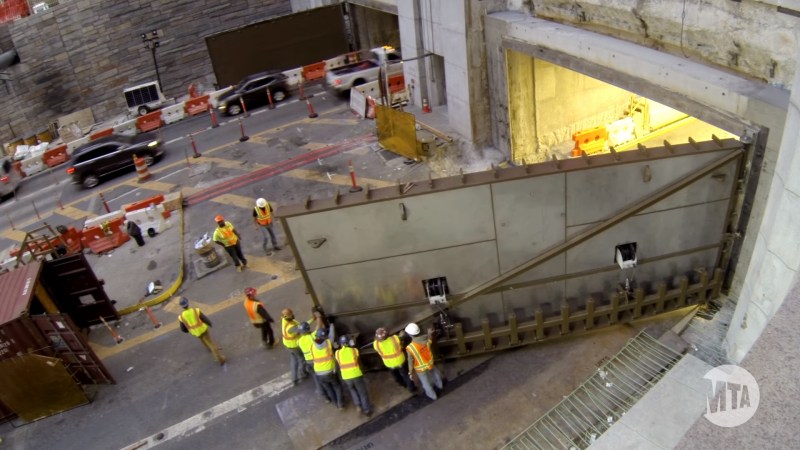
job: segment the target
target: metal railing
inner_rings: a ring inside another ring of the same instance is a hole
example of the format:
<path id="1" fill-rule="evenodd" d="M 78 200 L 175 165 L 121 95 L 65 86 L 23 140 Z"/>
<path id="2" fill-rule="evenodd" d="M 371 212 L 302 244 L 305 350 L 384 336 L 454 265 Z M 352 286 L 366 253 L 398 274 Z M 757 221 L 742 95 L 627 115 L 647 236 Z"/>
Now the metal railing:
<path id="1" fill-rule="evenodd" d="M 508 443 L 503 449 L 513 450 L 546 449 L 583 449 L 588 447 L 615 423 L 681 359 L 682 355 L 665 346 L 643 331 L 626 344 L 624 348 L 601 367 L 591 377 L 538 420 Z"/>

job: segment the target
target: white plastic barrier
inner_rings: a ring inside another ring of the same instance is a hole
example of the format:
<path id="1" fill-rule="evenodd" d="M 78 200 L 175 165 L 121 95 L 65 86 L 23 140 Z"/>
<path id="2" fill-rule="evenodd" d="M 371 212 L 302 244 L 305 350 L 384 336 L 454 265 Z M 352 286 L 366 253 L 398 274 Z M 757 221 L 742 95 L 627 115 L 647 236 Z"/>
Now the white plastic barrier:
<path id="1" fill-rule="evenodd" d="M 222 89 L 209 93 L 209 104 L 214 108 L 218 107 L 219 98 L 222 94 L 227 92 L 233 89 L 233 86 L 229 86 Z"/>
<path id="2" fill-rule="evenodd" d="M 86 220 L 84 224 L 84 228 L 89 228 L 95 226 L 100 226 L 104 222 L 113 220 L 122 217 L 125 213 L 121 210 L 113 211 L 104 215 L 91 218 Z"/>
<path id="3" fill-rule="evenodd" d="M 635 126 L 633 118 L 627 117 L 611 123 L 607 126 L 608 134 L 608 143 L 612 146 L 617 146 L 633 140 L 634 136 Z"/>
<path id="4" fill-rule="evenodd" d="M 351 90 L 350 95 L 350 109 L 357 115 L 362 118 L 366 118 L 367 106 L 367 98 L 365 94 L 357 88 Z"/>
<path id="5" fill-rule="evenodd" d="M 136 127 L 136 119 L 132 119 L 134 120 L 129 120 L 116 125 L 112 129 L 115 134 L 132 135 L 136 135 L 138 131 Z"/>
<path id="6" fill-rule="evenodd" d="M 149 229 L 153 229 L 156 233 L 160 233 L 171 227 L 171 222 L 164 218 L 163 214 L 165 210 L 163 204 L 156 205 L 152 205 L 146 208 L 128 212 L 125 215 L 126 219 L 134 221 L 141 229 L 143 233 L 147 233 Z"/>
<path id="7" fill-rule="evenodd" d="M 70 156 L 71 155 L 75 149 L 89 142 L 90 140 L 88 135 L 70 142 L 66 144 L 67 146 L 67 152 Z"/>
<path id="8" fill-rule="evenodd" d="M 181 120 L 186 116 L 185 109 L 185 103 L 181 101 L 180 103 L 162 108 L 162 119 L 165 124 L 171 124 L 177 122 Z"/>
<path id="9" fill-rule="evenodd" d="M 340 55 L 334 58 L 329 59 L 325 61 L 326 65 L 325 67 L 326 71 L 329 70 L 340 67 L 347 64 L 347 54 L 343 55 Z"/>
<path id="10" fill-rule="evenodd" d="M 302 76 L 303 68 L 296 68 L 298 69 L 287 70 L 282 73 L 287 76 L 287 82 L 290 86 L 294 86 L 299 84 L 302 80 Z"/>
<path id="11" fill-rule="evenodd" d="M 376 102 L 380 102 L 380 90 L 378 81 L 377 80 L 353 88 L 359 91 L 366 96 L 374 98 Z"/>
<path id="12" fill-rule="evenodd" d="M 36 156 L 30 157 L 22 161 L 21 166 L 24 173 L 28 176 L 37 173 L 41 171 L 47 167 L 44 163 L 42 159 L 42 153 Z"/>

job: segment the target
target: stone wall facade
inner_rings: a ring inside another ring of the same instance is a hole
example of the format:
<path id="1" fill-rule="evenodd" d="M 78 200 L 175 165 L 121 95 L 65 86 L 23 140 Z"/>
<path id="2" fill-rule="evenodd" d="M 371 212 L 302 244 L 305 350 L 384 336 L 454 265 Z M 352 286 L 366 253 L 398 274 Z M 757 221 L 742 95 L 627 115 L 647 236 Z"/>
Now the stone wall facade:
<path id="1" fill-rule="evenodd" d="M 206 88 L 212 88 L 215 80 L 205 41 L 206 36 L 292 13 L 290 0 L 76 0 L 59 4 L 45 12 L 20 19 L 8 25 L 8 30 L 21 62 L 7 69 L 11 79 L 5 85 L 5 100 L 0 106 L 0 142 L 7 142 L 30 135 L 45 128 L 60 116 L 86 108 L 91 108 L 96 119 L 102 120 L 126 114 L 127 110 L 122 92 L 124 88 L 157 79 L 152 54 L 142 43 L 141 34 L 156 29 L 163 29 L 164 35 L 156 52 L 158 66 L 165 96 L 178 98 L 186 94 L 189 83 L 195 82 Z"/>

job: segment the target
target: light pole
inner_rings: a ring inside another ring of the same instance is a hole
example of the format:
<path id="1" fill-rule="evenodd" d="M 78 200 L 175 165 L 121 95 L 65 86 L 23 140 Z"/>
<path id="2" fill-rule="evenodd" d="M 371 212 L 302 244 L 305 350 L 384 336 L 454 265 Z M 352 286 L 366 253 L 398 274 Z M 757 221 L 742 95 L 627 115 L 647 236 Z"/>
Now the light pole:
<path id="1" fill-rule="evenodd" d="M 154 66 L 159 88 L 163 90 L 163 86 L 161 83 L 157 60 L 156 55 L 156 50 L 160 45 L 160 38 L 163 37 L 163 31 L 160 29 L 155 29 L 148 33 L 141 33 L 142 42 L 144 43 L 145 47 L 151 50 Z"/>

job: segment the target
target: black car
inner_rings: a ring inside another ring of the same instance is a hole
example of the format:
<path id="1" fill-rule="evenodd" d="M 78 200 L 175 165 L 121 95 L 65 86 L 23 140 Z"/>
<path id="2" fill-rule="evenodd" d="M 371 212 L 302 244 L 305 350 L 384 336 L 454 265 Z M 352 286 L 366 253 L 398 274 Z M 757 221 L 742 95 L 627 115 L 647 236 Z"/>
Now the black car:
<path id="1" fill-rule="evenodd" d="M 241 80 L 233 89 L 221 95 L 218 101 L 218 109 L 224 114 L 232 116 L 242 113 L 241 100 L 243 100 L 247 110 L 269 104 L 268 90 L 272 97 L 272 101 L 276 103 L 282 101 L 287 98 L 289 91 L 286 75 L 280 72 L 263 72 L 250 75 Z"/>
<path id="2" fill-rule="evenodd" d="M 100 178 L 115 173 L 134 167 L 133 155 L 142 158 L 148 167 L 163 155 L 164 151 L 155 133 L 149 132 L 131 136 L 123 135 L 113 135 L 99 138 L 79 147 L 72 153 L 67 173 L 71 175 L 74 183 L 82 184 L 86 188 L 91 188 L 99 184 Z"/>

